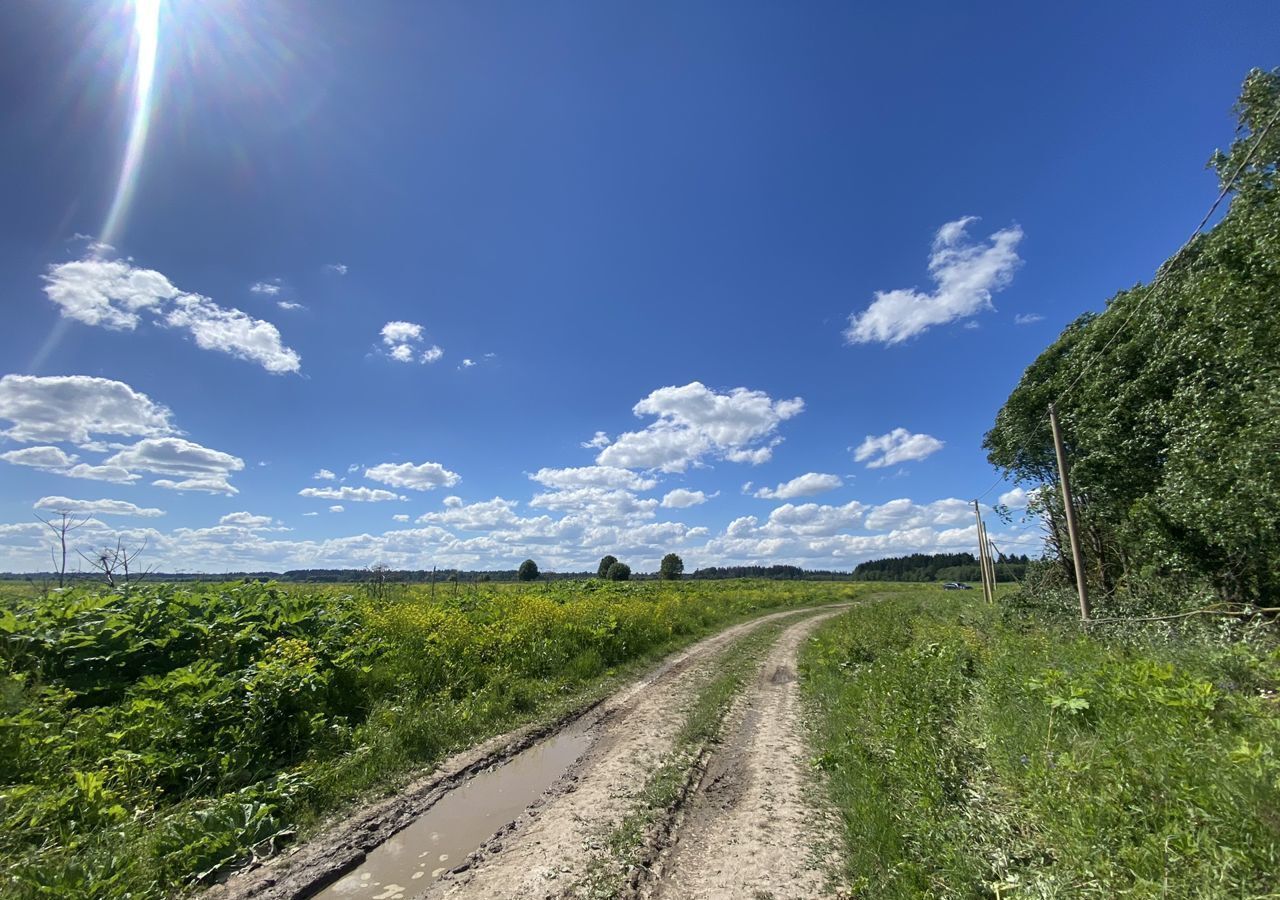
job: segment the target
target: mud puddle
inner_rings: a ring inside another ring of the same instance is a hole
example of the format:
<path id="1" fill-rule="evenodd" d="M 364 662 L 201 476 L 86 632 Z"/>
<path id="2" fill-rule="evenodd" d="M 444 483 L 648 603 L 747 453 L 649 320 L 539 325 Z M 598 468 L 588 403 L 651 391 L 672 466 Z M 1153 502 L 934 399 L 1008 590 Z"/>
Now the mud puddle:
<path id="1" fill-rule="evenodd" d="M 582 756 L 592 742 L 593 716 L 581 717 L 551 737 L 524 750 L 495 769 L 483 771 L 444 796 L 414 822 L 368 853 L 364 863 L 314 896 L 323 900 L 396 900 L 421 891 L 432 880 L 465 862 L 472 851 L 536 800 Z"/>

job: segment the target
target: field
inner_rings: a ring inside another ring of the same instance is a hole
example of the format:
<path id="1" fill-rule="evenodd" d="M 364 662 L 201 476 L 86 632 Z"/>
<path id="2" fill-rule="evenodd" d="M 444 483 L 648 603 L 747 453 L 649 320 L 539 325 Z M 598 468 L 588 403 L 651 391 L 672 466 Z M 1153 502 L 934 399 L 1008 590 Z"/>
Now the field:
<path id="1" fill-rule="evenodd" d="M 1201 625 L 1093 626 L 1089 635 L 1060 613 L 1070 605 L 1039 606 L 1027 595 L 1011 595 L 993 609 L 974 597 L 922 590 L 857 608 L 825 628 L 803 657 L 804 685 L 816 711 L 818 756 L 845 827 L 846 875 L 858 897 L 1274 897 L 1280 865 L 1280 647 L 1272 626 Z"/>
<path id="2" fill-rule="evenodd" d="M 725 624 L 766 611 L 861 596 L 874 588 L 846 583 L 734 581 L 610 583 L 591 581 L 535 585 L 440 586 L 433 601 L 428 587 L 281 586 L 255 583 L 152 585 L 116 591 L 85 587 L 41 593 L 26 586 L 4 585 L 0 600 L 0 847 L 5 896 L 163 896 L 206 882 L 255 855 L 267 855 L 313 830 L 323 815 L 372 792 L 388 791 L 450 751 L 595 695 L 638 667 Z"/>

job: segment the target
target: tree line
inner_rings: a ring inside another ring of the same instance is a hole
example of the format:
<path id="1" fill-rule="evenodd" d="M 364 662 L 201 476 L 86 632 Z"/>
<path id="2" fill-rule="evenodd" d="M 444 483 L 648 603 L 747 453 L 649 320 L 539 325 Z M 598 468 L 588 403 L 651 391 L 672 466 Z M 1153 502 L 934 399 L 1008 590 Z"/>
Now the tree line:
<path id="1" fill-rule="evenodd" d="M 1235 109 L 1240 124 L 1233 144 L 1209 159 L 1222 187 L 1234 193 L 1228 210 L 1215 227 L 1197 236 L 1164 263 L 1153 282 L 1117 292 L 1101 312 L 1081 315 L 1028 367 L 983 441 L 990 461 L 1024 484 L 1043 486 L 1035 505 L 1045 518 L 1051 552 L 1061 561 L 1062 578 L 1074 583 L 1046 409 L 1054 402 L 1061 419 L 1078 513 L 1087 580 L 1104 594 L 1190 596 L 1203 586 L 1224 601 L 1274 606 L 1280 601 L 1280 247 L 1280 193 L 1276 182 L 1280 155 L 1280 69 L 1248 75 Z"/>

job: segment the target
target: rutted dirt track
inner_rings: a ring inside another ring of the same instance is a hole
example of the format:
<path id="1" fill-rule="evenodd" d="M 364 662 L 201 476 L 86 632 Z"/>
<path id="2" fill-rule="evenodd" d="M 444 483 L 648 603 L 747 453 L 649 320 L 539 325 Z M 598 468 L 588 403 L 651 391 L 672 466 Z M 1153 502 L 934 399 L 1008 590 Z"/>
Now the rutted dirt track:
<path id="1" fill-rule="evenodd" d="M 534 754 L 555 728 L 506 736 L 446 762 L 434 776 L 410 787 L 399 799 L 380 803 L 289 855 L 234 880 L 222 889 L 230 898 L 303 898 L 324 892 L 326 896 L 372 898 L 548 898 L 580 893 L 593 857 L 600 857 L 609 836 L 634 809 L 648 777 L 672 751 L 690 706 L 743 636 L 768 623 L 792 619 L 725 715 L 725 741 L 707 747 L 688 776 L 698 788 L 648 836 L 647 867 L 636 869 L 626 892 L 661 897 L 812 897 L 822 895 L 823 877 L 816 855 L 824 832 L 831 834 L 828 815 L 815 808 L 809 785 L 795 672 L 798 647 L 815 626 L 840 610 L 777 613 L 729 628 L 669 658 L 653 672 L 586 712 L 574 729 L 590 736 L 584 752 L 512 821 L 492 821 L 492 835 L 478 849 L 442 860 L 431 843 L 439 836 L 410 828 L 392 844 L 400 862 L 386 865 L 386 848 L 361 867 L 365 854 L 449 796 L 484 784 L 504 763 L 529 746 Z"/>
<path id="2" fill-rule="evenodd" d="M 737 897 L 810 898 L 823 895 L 827 868 L 823 848 L 837 832 L 838 822 L 816 795 L 807 761 L 809 754 L 804 735 L 795 662 L 801 642 L 826 616 L 812 616 L 789 628 L 775 644 L 753 683 L 740 695 L 726 722 L 724 738 L 708 763 L 696 794 L 674 831 L 677 838 L 666 857 L 654 868 L 656 878 L 643 893 L 663 898 L 733 898 Z"/>

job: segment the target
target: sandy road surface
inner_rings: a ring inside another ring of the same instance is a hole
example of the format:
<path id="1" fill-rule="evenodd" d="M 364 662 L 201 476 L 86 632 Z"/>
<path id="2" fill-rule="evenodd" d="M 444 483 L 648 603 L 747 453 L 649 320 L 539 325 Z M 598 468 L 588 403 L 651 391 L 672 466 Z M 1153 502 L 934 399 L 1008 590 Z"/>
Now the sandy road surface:
<path id="1" fill-rule="evenodd" d="M 416 896 L 427 898 L 559 898 L 586 874 L 593 850 L 597 850 L 634 806 L 636 795 L 671 748 L 699 689 L 714 675 L 723 653 L 733 652 L 734 641 L 763 624 L 797 614 L 793 611 L 769 616 L 731 628 L 697 644 L 661 672 L 622 691 L 603 705 L 599 738 L 557 788 L 538 806 L 529 810 L 514 823 L 511 831 L 488 842 L 467 872 L 434 884 Z"/>
<path id="2" fill-rule="evenodd" d="M 839 821 L 819 800 L 810 766 L 796 672 L 798 649 L 814 628 L 829 615 L 812 616 L 788 628 L 772 648 L 753 683 L 740 694 L 726 722 L 724 736 L 707 765 L 697 791 L 674 831 L 675 841 L 654 868 L 656 878 L 641 890 L 645 896 L 686 900 L 765 897 L 778 899 L 823 897 L 826 889 L 827 851 L 823 849 L 838 833 Z"/>

